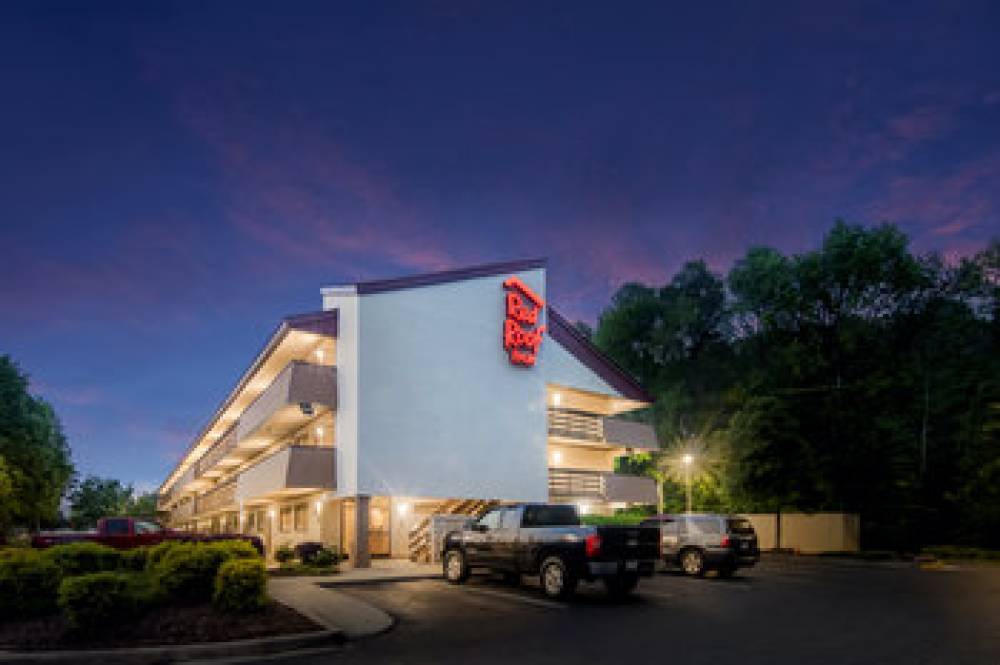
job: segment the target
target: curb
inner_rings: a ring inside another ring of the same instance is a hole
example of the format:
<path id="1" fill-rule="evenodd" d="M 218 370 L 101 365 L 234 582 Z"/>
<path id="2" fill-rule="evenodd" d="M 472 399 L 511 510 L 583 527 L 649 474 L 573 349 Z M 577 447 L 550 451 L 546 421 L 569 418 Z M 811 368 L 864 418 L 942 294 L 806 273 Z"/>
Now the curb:
<path id="1" fill-rule="evenodd" d="M 429 579 L 439 579 L 443 576 L 439 573 L 429 573 L 425 574 L 414 574 L 403 576 L 395 576 L 380 578 L 352 579 L 330 580 L 326 580 L 315 582 L 316 585 L 325 588 L 333 588 L 345 586 L 361 586 L 400 582 L 419 581 Z"/>
<path id="2" fill-rule="evenodd" d="M 0 663 L 79 663 L 100 661 L 103 665 L 176 662 L 181 661 L 240 656 L 268 655 L 301 649 L 342 644 L 345 640 L 343 631 L 330 629 L 311 632 L 234 641 L 194 644 L 98 649 L 47 651 L 0 651 Z"/>

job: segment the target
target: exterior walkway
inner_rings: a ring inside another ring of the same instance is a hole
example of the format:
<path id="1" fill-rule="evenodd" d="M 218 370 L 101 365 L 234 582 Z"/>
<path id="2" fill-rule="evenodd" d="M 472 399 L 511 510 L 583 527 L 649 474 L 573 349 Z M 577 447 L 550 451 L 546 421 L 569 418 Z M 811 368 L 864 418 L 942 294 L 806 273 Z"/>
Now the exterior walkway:
<path id="1" fill-rule="evenodd" d="M 340 585 L 375 583 L 380 582 L 434 578 L 442 576 L 439 564 L 421 564 L 399 559 L 381 560 L 375 559 L 370 568 L 354 568 L 342 565 L 342 572 L 336 575 L 307 577 L 285 577 L 269 578 L 268 591 L 272 598 L 292 608 L 329 630 L 340 630 L 348 639 L 358 639 L 386 631 L 393 625 L 394 619 L 387 613 L 353 596 L 330 588 Z"/>

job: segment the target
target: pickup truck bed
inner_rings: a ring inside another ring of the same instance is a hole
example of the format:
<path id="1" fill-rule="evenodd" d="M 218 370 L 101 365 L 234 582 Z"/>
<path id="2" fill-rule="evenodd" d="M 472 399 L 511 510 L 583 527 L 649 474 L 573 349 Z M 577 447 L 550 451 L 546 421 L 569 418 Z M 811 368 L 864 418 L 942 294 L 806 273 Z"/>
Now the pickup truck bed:
<path id="1" fill-rule="evenodd" d="M 484 568 L 500 572 L 512 581 L 519 579 L 521 575 L 540 575 L 543 591 L 549 596 L 563 598 L 572 594 L 578 581 L 602 580 L 612 594 L 623 594 L 634 590 L 640 576 L 652 575 L 659 554 L 660 538 L 659 529 L 639 526 L 581 526 L 574 506 L 542 504 L 515 504 L 494 509 L 461 531 L 451 533 L 445 538 L 442 554 L 445 578 L 452 583 L 464 583 L 473 568 Z"/>

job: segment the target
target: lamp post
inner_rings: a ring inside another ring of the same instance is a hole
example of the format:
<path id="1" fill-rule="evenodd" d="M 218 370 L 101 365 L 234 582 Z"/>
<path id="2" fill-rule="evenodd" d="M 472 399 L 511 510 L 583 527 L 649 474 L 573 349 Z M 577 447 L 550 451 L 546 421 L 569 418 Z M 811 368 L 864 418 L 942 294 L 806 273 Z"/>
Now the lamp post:
<path id="1" fill-rule="evenodd" d="M 692 506 L 692 497 L 691 476 L 690 474 L 693 461 L 693 455 L 689 454 L 684 454 L 682 460 L 685 471 L 686 495 L 686 512 L 691 514 Z"/>

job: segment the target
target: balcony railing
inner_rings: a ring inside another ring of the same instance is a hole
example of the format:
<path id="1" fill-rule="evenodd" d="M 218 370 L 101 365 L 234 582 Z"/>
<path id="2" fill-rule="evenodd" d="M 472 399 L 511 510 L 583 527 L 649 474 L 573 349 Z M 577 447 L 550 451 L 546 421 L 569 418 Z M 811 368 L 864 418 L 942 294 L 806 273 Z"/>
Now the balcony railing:
<path id="1" fill-rule="evenodd" d="M 550 437 L 558 437 L 592 443 L 600 443 L 632 448 L 654 449 L 658 447 L 655 432 L 651 426 L 644 423 L 602 416 L 586 412 L 562 408 L 548 408 L 548 432 Z"/>
<path id="2" fill-rule="evenodd" d="M 198 462 L 199 476 L 210 470 L 231 451 L 236 448 L 237 440 L 235 423 L 212 447 Z"/>
<path id="3" fill-rule="evenodd" d="M 213 512 L 234 505 L 236 501 L 235 495 L 236 491 L 236 483 L 234 479 L 197 498 L 197 511 L 199 514 L 209 512 Z"/>
<path id="4" fill-rule="evenodd" d="M 549 493 L 551 500 L 564 501 L 585 499 L 615 502 L 655 504 L 657 500 L 656 484 L 652 478 L 596 471 L 568 469 L 549 469 Z"/>
<path id="5" fill-rule="evenodd" d="M 250 436 L 263 425 L 280 409 L 288 405 L 312 403 L 324 405 L 332 409 L 336 408 L 336 367 L 293 361 L 286 366 L 274 379 L 271 383 L 246 409 L 240 417 L 235 427 L 237 441 L 241 441 Z"/>

